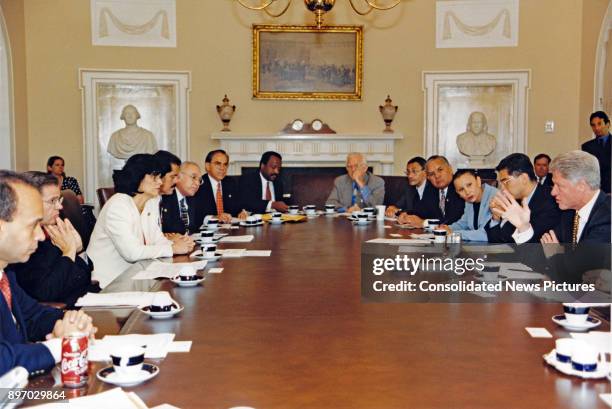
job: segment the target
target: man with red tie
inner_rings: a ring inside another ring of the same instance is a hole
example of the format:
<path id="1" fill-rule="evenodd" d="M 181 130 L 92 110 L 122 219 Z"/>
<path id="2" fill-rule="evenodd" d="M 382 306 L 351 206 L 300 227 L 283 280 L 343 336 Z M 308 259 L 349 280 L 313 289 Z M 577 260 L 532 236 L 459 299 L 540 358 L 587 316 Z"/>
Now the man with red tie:
<path id="1" fill-rule="evenodd" d="M 43 205 L 40 193 L 24 175 L 2 170 L 0 174 L 0 376 L 17 366 L 22 366 L 31 374 L 37 374 L 53 367 L 61 358 L 61 340 L 64 335 L 74 332 L 82 332 L 93 336 L 96 330 L 92 325 L 91 318 L 81 311 L 69 311 L 65 313 L 61 310 L 41 305 L 22 290 L 17 283 L 14 272 L 6 266 L 13 263 L 26 262 L 45 237 L 41 227 L 43 216 Z"/>
<path id="2" fill-rule="evenodd" d="M 216 216 L 223 222 L 230 223 L 233 216 L 237 216 L 242 218 L 246 218 L 246 213 L 242 213 L 239 201 L 239 197 L 235 181 L 230 178 L 226 178 L 229 162 L 229 157 L 224 150 L 218 149 L 209 152 L 205 158 L 205 169 L 207 173 L 202 176 L 200 188 L 196 196 L 196 200 L 203 210 L 203 216 Z"/>
<path id="3" fill-rule="evenodd" d="M 279 177 L 282 166 L 282 158 L 280 154 L 272 151 L 268 151 L 263 154 L 260 161 L 259 171 L 246 174 L 241 176 L 239 185 L 241 198 L 242 208 L 253 213 L 264 213 L 274 210 L 282 212 L 288 211 L 288 206 L 284 201 L 284 191 L 280 176 Z"/>

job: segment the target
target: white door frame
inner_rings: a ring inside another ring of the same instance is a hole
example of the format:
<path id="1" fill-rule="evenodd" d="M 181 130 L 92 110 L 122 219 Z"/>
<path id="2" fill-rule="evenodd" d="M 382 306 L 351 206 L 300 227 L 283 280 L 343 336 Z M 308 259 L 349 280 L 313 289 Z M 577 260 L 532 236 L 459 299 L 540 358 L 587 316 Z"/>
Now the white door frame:
<path id="1" fill-rule="evenodd" d="M 11 51 L 8 33 L 2 9 L 0 7 L 0 169 L 10 169 L 14 170 L 16 162 L 15 156 L 14 129 L 14 111 L 12 71 L 12 66 Z"/>
<path id="2" fill-rule="evenodd" d="M 612 40 L 609 35 L 610 31 L 612 28 L 612 0 L 610 0 L 606 13 L 604 17 L 600 31 L 596 52 L 594 89 L 594 94 L 593 111 L 603 110 L 604 82 L 604 77 L 607 58 L 607 43 Z"/>

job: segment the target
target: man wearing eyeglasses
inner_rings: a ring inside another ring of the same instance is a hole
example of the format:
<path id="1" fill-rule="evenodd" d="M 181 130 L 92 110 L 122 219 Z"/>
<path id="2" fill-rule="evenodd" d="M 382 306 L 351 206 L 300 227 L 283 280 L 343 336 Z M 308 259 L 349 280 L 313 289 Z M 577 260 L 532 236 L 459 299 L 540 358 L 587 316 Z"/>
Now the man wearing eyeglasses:
<path id="1" fill-rule="evenodd" d="M 490 202 L 490 207 L 493 218 L 485 227 L 489 243 L 515 243 L 514 232 L 520 233 L 526 230 L 531 226 L 533 230 L 533 235 L 528 242 L 538 243 L 542 235 L 557 226 L 560 221 L 561 213 L 551 193 L 551 187 L 538 184 L 532 163 L 527 155 L 519 153 L 515 153 L 503 158 L 496 169 L 498 173 L 498 185 L 500 190 Z M 530 209 L 530 220 L 523 225 L 515 226 L 512 222 L 511 213 L 512 203 L 521 203 L 522 207 Z"/>
<path id="2" fill-rule="evenodd" d="M 452 224 L 462 217 L 465 205 L 464 200 L 456 193 L 454 185 L 452 184 L 453 176 L 453 170 L 449 162 L 444 156 L 439 155 L 435 155 L 428 158 L 425 168 L 428 182 L 424 190 L 423 197 L 415 206 L 413 212 L 403 212 L 398 219 L 399 224 L 406 224 L 412 227 L 419 228 L 423 228 L 425 219 L 439 219 L 442 224 Z"/>
<path id="3" fill-rule="evenodd" d="M 162 196 L 161 202 L 162 216 L 162 230 L 165 234 L 172 233 L 184 234 L 196 232 L 202 224 L 204 217 L 195 196 L 200 186 L 202 173 L 199 166 L 196 162 L 184 161 L 181 165 L 174 191 L 172 194 Z"/>
<path id="4" fill-rule="evenodd" d="M 100 285 L 91 281 L 92 264 L 78 254 L 83 252 L 82 239 L 68 219 L 62 220 L 58 215 L 63 206 L 57 179 L 54 175 L 41 172 L 28 172 L 24 174 L 39 191 L 42 197 L 43 207 L 43 219 L 41 223 L 46 237 L 38 246 L 37 250 L 32 254 L 27 262 L 11 265 L 19 284 L 27 294 L 39 301 L 46 302 L 59 302 L 72 306 L 79 297 L 89 292 L 100 292 Z"/>
<path id="5" fill-rule="evenodd" d="M 414 211 L 416 204 L 422 200 L 427 182 L 426 172 L 425 170 L 426 160 L 421 157 L 414 157 L 407 162 L 405 174 L 408 180 L 408 185 L 405 192 L 400 199 L 395 205 L 390 205 L 386 210 L 386 216 L 390 217 L 394 217 L 398 211 L 410 212 Z"/>
<path id="6" fill-rule="evenodd" d="M 237 184 L 231 179 L 226 179 L 229 162 L 229 156 L 224 150 L 218 149 L 209 152 L 206 156 L 205 161 L 205 168 L 207 173 L 202 177 L 202 184 L 196 196 L 205 217 L 214 216 L 224 223 L 231 223 L 232 215 L 238 216 L 240 218 L 246 218 L 246 212 L 241 212 L 237 188 Z"/>

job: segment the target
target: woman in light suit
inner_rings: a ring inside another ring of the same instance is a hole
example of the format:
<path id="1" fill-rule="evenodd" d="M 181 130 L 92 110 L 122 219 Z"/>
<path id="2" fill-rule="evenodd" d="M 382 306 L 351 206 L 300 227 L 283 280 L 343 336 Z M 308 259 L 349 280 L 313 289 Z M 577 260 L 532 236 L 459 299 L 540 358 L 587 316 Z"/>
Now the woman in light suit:
<path id="1" fill-rule="evenodd" d="M 473 170 L 460 170 L 455 173 L 453 180 L 456 191 L 465 202 L 464 212 L 462 217 L 457 221 L 449 226 L 443 225 L 449 233 L 458 232 L 464 241 L 478 241 L 487 242 L 487 235 L 484 228 L 487 223 L 492 217 L 489 206 L 490 201 L 499 190 L 481 181 L 480 177 Z"/>
<path id="2" fill-rule="evenodd" d="M 185 254 L 193 250 L 193 243 L 181 240 L 173 242 L 166 239 L 159 232 L 159 226 L 143 210 L 148 200 L 158 197 L 162 183 L 161 175 L 169 172 L 168 165 L 164 166 L 151 154 L 136 154 L 128 159 L 123 169 L 114 173 L 115 194 L 107 201 L 101 211 L 91 237 L 87 252 L 94 264 L 93 279 L 98 280 L 102 289 L 132 265 L 141 260 L 163 257 L 171 257 L 175 254 Z"/>

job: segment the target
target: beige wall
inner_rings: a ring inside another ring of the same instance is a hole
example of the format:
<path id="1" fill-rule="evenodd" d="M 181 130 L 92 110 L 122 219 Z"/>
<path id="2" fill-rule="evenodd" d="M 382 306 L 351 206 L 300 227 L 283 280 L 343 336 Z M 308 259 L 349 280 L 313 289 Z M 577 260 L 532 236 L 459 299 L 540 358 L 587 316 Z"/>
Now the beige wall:
<path id="1" fill-rule="evenodd" d="M 25 39 L 24 10 L 23 1 L 7 0 L 0 0 L 0 6 L 6 23 L 11 51 L 13 86 L 13 99 L 16 169 L 21 170 L 27 170 L 29 166 L 29 153 L 28 134 L 26 72 Z"/>
<path id="2" fill-rule="evenodd" d="M 580 109 L 577 120 L 579 123 L 579 142 L 581 143 L 594 137 L 589 124 L 589 116 L 593 112 L 594 102 L 594 94 L 595 62 L 599 35 L 601 30 L 602 23 L 610 0 L 587 0 L 583 2 L 582 27 L 581 53 Z"/>
<path id="3" fill-rule="evenodd" d="M 393 11 L 358 18 L 345 2 L 339 2 L 326 23 L 333 24 L 365 24 L 364 45 L 364 85 L 362 102 L 320 102 L 263 101 L 251 99 L 251 42 L 250 23 L 272 23 L 258 13 L 242 9 L 232 0 L 177 0 L 178 47 L 174 49 L 97 47 L 91 45 L 89 0 L 25 0 L 29 162 L 30 168 L 42 168 L 48 155 L 61 154 L 67 159 L 67 173 L 83 179 L 81 105 L 81 95 L 78 86 L 77 70 L 82 67 L 91 68 L 189 70 L 192 74 L 191 109 L 191 159 L 202 162 L 203 154 L 213 146 L 208 135 L 222 127 L 214 108 L 226 92 L 238 108 L 231 125 L 235 132 L 275 132 L 296 116 L 308 121 L 319 116 L 339 132 L 376 132 L 383 129 L 378 107 L 389 93 L 400 108 L 394 124 L 395 129 L 404 133 L 405 139 L 397 144 L 396 174 L 400 174 L 407 157 L 423 153 L 423 96 L 421 78 L 423 70 L 467 70 L 532 69 L 532 85 L 529 100 L 529 155 L 544 151 L 552 155 L 578 147 L 579 134 L 584 136 L 583 112 L 588 101 L 592 101 L 592 83 L 589 91 L 586 73 L 593 62 L 581 62 L 590 55 L 582 50 L 592 46 L 591 29 L 583 28 L 583 14 L 597 13 L 597 7 L 586 7 L 581 0 L 529 0 L 521 2 L 519 48 L 435 49 L 435 0 L 409 0 Z M 273 21 L 277 24 L 310 24 L 313 18 L 302 9 L 301 2 L 294 2 L 288 15 Z M 544 134 L 544 121 L 555 120 L 557 129 L 554 134 Z M 583 0 L 600 4 L 604 0 Z"/>

